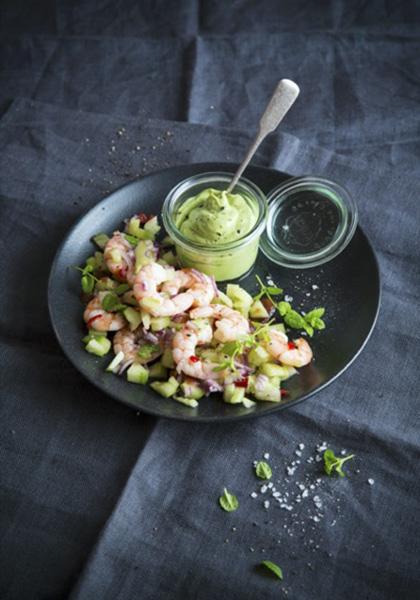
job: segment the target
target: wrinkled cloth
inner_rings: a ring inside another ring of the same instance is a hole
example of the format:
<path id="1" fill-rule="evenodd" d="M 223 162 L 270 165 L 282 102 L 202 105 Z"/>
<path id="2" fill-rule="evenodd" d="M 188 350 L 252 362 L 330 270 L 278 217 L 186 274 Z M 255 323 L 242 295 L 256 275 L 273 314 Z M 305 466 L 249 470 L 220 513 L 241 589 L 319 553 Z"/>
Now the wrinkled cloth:
<path id="1" fill-rule="evenodd" d="M 9 599 L 54 598 L 92 599 L 219 598 L 243 600 L 272 597 L 307 599 L 415 599 L 420 586 L 418 569 L 420 520 L 418 372 L 420 319 L 417 308 L 420 294 L 420 173 L 418 165 L 419 44 L 417 3 L 356 3 L 326 2 L 322 10 L 300 3 L 266 3 L 257 13 L 252 2 L 224 4 L 182 2 L 177 9 L 142 9 L 139 3 L 96 3 L 45 2 L 40 9 L 16 2 L 2 2 L 0 65 L 0 269 L 3 285 L 0 301 L 0 411 L 2 426 L 0 433 L 0 597 Z M 100 393 L 74 370 L 60 350 L 48 318 L 46 288 L 51 261 L 68 227 L 107 193 L 128 181 L 169 166 L 202 161 L 239 162 L 254 133 L 253 125 L 278 76 L 276 69 L 301 83 L 302 95 L 278 133 L 269 136 L 253 162 L 294 174 L 316 173 L 340 181 L 357 200 L 361 225 L 377 252 L 382 280 L 382 306 L 374 333 L 360 356 L 338 380 L 303 404 L 268 418 L 220 425 L 190 424 L 160 420 L 132 411 Z M 325 477 L 316 447 L 324 442 L 337 452 L 355 453 L 344 479 Z M 267 455 L 282 502 L 260 488 L 252 464 Z M 239 497 L 238 511 L 223 513 L 217 501 L 225 486 Z M 284 582 L 268 578 L 256 565 L 267 558 L 282 566 Z"/>

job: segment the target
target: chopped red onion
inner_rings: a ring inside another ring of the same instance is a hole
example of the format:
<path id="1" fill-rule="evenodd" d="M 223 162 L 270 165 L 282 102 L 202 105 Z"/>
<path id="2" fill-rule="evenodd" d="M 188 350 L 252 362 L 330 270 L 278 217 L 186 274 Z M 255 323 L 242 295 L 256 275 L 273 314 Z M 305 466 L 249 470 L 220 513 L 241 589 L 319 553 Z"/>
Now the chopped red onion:
<path id="1" fill-rule="evenodd" d="M 208 395 L 215 392 L 222 392 L 223 390 L 223 386 L 219 383 L 217 381 L 210 379 L 206 379 L 208 380 L 202 380 L 201 384 L 203 389 L 206 393 L 206 395 Z"/>
<path id="2" fill-rule="evenodd" d="M 149 331 L 145 331 L 143 335 L 144 339 L 154 344 L 156 344 L 159 342 L 159 338 L 154 334 Z"/>

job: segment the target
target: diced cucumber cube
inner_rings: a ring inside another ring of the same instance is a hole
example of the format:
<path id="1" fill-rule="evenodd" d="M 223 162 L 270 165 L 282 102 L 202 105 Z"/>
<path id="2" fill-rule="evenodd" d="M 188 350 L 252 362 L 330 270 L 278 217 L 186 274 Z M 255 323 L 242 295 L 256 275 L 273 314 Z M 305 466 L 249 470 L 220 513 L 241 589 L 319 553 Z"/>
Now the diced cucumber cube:
<path id="1" fill-rule="evenodd" d="M 151 330 L 155 332 L 160 331 L 170 326 L 170 318 L 168 317 L 152 317 L 150 321 L 150 324 Z"/>
<path id="2" fill-rule="evenodd" d="M 151 219 L 150 219 L 143 225 L 144 231 L 151 233 L 153 237 L 154 238 L 159 232 L 161 228 L 158 223 L 158 220 L 156 216 Z"/>
<path id="3" fill-rule="evenodd" d="M 123 312 L 124 316 L 127 320 L 128 321 L 130 330 L 133 331 L 137 329 L 141 323 L 142 321 L 142 317 L 139 311 L 138 311 L 131 307 L 127 307 Z"/>
<path id="4" fill-rule="evenodd" d="M 161 362 L 157 362 L 159 363 L 155 363 L 149 367 L 149 376 L 151 379 L 162 380 L 166 380 L 168 376 L 168 372 L 167 368 L 164 367 Z"/>
<path id="5" fill-rule="evenodd" d="M 251 408 L 255 406 L 256 406 L 256 402 L 252 401 L 252 400 L 245 397 L 244 397 L 242 401 L 243 406 L 246 408 Z"/>
<path id="6" fill-rule="evenodd" d="M 149 374 L 148 369 L 142 365 L 135 363 L 128 368 L 127 373 L 127 381 L 131 383 L 142 384 L 146 384 L 148 380 Z"/>
<path id="7" fill-rule="evenodd" d="M 181 388 L 183 393 L 185 397 L 197 400 L 201 399 L 205 394 L 201 387 L 199 383 L 194 380 L 186 380 L 181 384 Z"/>
<path id="8" fill-rule="evenodd" d="M 88 352 L 101 357 L 106 355 L 110 351 L 111 347 L 111 341 L 104 337 L 99 337 L 97 338 L 93 338 L 86 344 L 85 349 Z"/>
<path id="9" fill-rule="evenodd" d="M 235 386 L 234 384 L 229 384 L 225 386 L 223 398 L 226 403 L 235 404 L 242 403 L 245 396 L 245 388 Z"/>
<path id="10" fill-rule="evenodd" d="M 175 364 L 173 358 L 172 349 L 170 348 L 165 348 L 161 360 L 163 366 L 170 369 L 174 368 Z"/>
<path id="11" fill-rule="evenodd" d="M 182 396 L 174 395 L 173 398 L 174 400 L 190 407 L 195 408 L 199 405 L 196 399 L 183 397 Z"/>
<path id="12" fill-rule="evenodd" d="M 248 359 L 250 366 L 257 367 L 269 361 L 271 357 L 269 353 L 261 346 L 257 346 L 251 350 L 248 355 Z"/>
<path id="13" fill-rule="evenodd" d="M 281 379 L 287 379 L 289 376 L 289 371 L 288 367 L 285 367 L 274 363 L 266 362 L 260 366 L 260 372 L 265 375 L 269 377 L 278 377 Z"/>
<path id="14" fill-rule="evenodd" d="M 110 239 L 108 235 L 104 233 L 100 233 L 92 237 L 92 241 L 102 250 L 104 249 L 106 245 L 109 240 Z"/>
<path id="15" fill-rule="evenodd" d="M 261 300 L 257 300 L 252 303 L 252 304 L 249 310 L 249 315 L 251 319 L 265 319 L 269 317 L 269 314 L 267 310 Z"/>
<path id="16" fill-rule="evenodd" d="M 106 371 L 109 372 L 115 373 L 116 372 L 119 365 L 120 365 L 124 358 L 124 353 L 120 350 L 115 356 L 109 365 L 107 366 Z"/>
<path id="17" fill-rule="evenodd" d="M 174 377 L 170 377 L 167 382 L 153 381 L 150 385 L 154 390 L 162 396 L 166 398 L 173 396 L 176 392 L 179 386 L 178 381 Z"/>
<path id="18" fill-rule="evenodd" d="M 218 296 L 214 297 L 212 301 L 210 302 L 213 304 L 221 304 L 231 308 L 233 307 L 233 303 L 231 299 L 225 294 L 221 291 L 219 289 L 218 294 Z"/>

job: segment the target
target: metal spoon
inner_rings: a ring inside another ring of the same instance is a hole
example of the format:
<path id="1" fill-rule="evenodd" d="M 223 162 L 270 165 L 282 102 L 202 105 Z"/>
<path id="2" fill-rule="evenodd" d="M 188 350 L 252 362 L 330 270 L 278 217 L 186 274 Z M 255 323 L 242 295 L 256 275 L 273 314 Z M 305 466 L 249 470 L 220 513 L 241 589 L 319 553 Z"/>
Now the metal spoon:
<path id="1" fill-rule="evenodd" d="M 295 101 L 300 92 L 298 85 L 289 79 L 282 79 L 278 84 L 259 122 L 259 130 L 246 155 L 235 174 L 226 191 L 229 192 L 234 188 L 243 172 L 246 168 L 258 148 L 267 135 L 275 130 Z"/>

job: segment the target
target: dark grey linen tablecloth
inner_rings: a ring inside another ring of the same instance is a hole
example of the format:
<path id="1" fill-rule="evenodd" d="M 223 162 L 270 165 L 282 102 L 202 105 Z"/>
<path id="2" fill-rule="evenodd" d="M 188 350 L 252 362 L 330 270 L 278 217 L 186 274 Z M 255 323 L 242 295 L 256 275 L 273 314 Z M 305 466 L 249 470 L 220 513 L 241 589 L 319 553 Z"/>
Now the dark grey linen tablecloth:
<path id="1" fill-rule="evenodd" d="M 0 123 L 1 236 L 3 265 L 21 265 L 3 272 L 7 284 L 2 295 L 3 421 L 3 483 L 2 594 L 6 597 L 55 597 L 73 588 L 73 598 L 219 598 L 255 598 L 278 593 L 277 584 L 253 570 L 261 559 L 270 558 L 283 565 L 285 581 L 281 589 L 291 597 L 300 598 L 415 597 L 418 583 L 418 531 L 419 521 L 417 372 L 419 316 L 415 308 L 419 294 L 419 248 L 417 212 L 420 183 L 376 170 L 363 171 L 344 158 L 280 133 L 267 141 L 256 161 L 296 174 L 314 172 L 342 181 L 358 199 L 361 224 L 377 250 L 383 279 L 383 302 L 378 324 L 368 346 L 354 364 L 337 382 L 303 405 L 276 416 L 245 423 L 214 426 L 174 423 L 136 414 L 99 393 L 73 370 L 58 348 L 49 325 L 46 304 L 46 284 L 49 266 L 60 238 L 80 212 L 96 202 L 102 194 L 142 171 L 179 163 L 239 158 L 248 136 L 231 130 L 153 120 L 139 125 L 136 120 L 73 111 L 23 99 L 15 101 Z M 308 500 L 316 493 L 324 504 L 325 516 L 316 524 L 307 508 L 296 504 L 292 516 L 273 502 L 268 510 L 249 495 L 256 486 L 251 464 L 268 452 L 277 477 L 283 480 L 298 444 L 305 443 L 304 457 L 313 454 L 316 444 L 325 441 L 337 450 L 350 449 L 357 457 L 346 480 L 325 480 L 318 464 L 305 463 L 285 487 L 291 495 L 306 471 L 317 487 Z M 216 501 L 224 485 L 237 492 L 241 508 L 230 516 L 220 510 Z M 21 273 L 30 272 L 29 285 Z"/>
<path id="2" fill-rule="evenodd" d="M 419 424 L 418 396 L 420 263 L 419 16 L 416 3 L 262 2 L 257 9 L 252 2 L 108 3 L 6 2 L 0 8 L 0 226 L 2 292 L 0 296 L 0 470 L 0 597 L 10 599 L 219 598 L 236 599 L 284 597 L 300 600 L 410 599 L 419 597 Z M 268 138 L 253 162 L 296 174 L 313 173 L 336 179 L 350 190 L 359 204 L 360 222 L 378 254 L 382 278 L 382 306 L 377 326 L 364 352 L 340 379 L 304 404 L 274 416 L 244 423 L 214 426 L 177 423 L 140 415 L 104 396 L 81 377 L 65 359 L 53 335 L 47 312 L 46 287 L 50 265 L 61 238 L 75 220 L 109 191 L 137 177 L 172 165 L 204 161 L 239 161 L 253 133 L 253 123 L 278 77 L 290 76 L 299 82 L 303 94 L 278 133 Z M 333 449 L 356 453 L 345 479 L 327 479 L 316 459 L 316 445 L 326 441 Z M 289 508 L 281 508 L 269 492 L 250 497 L 258 487 L 251 465 L 269 452 L 275 483 Z M 224 485 L 239 496 L 240 509 L 226 514 L 216 504 Z M 284 582 L 266 578 L 255 566 L 266 558 L 283 566 Z M 291 476 L 286 469 L 300 460 Z"/>

